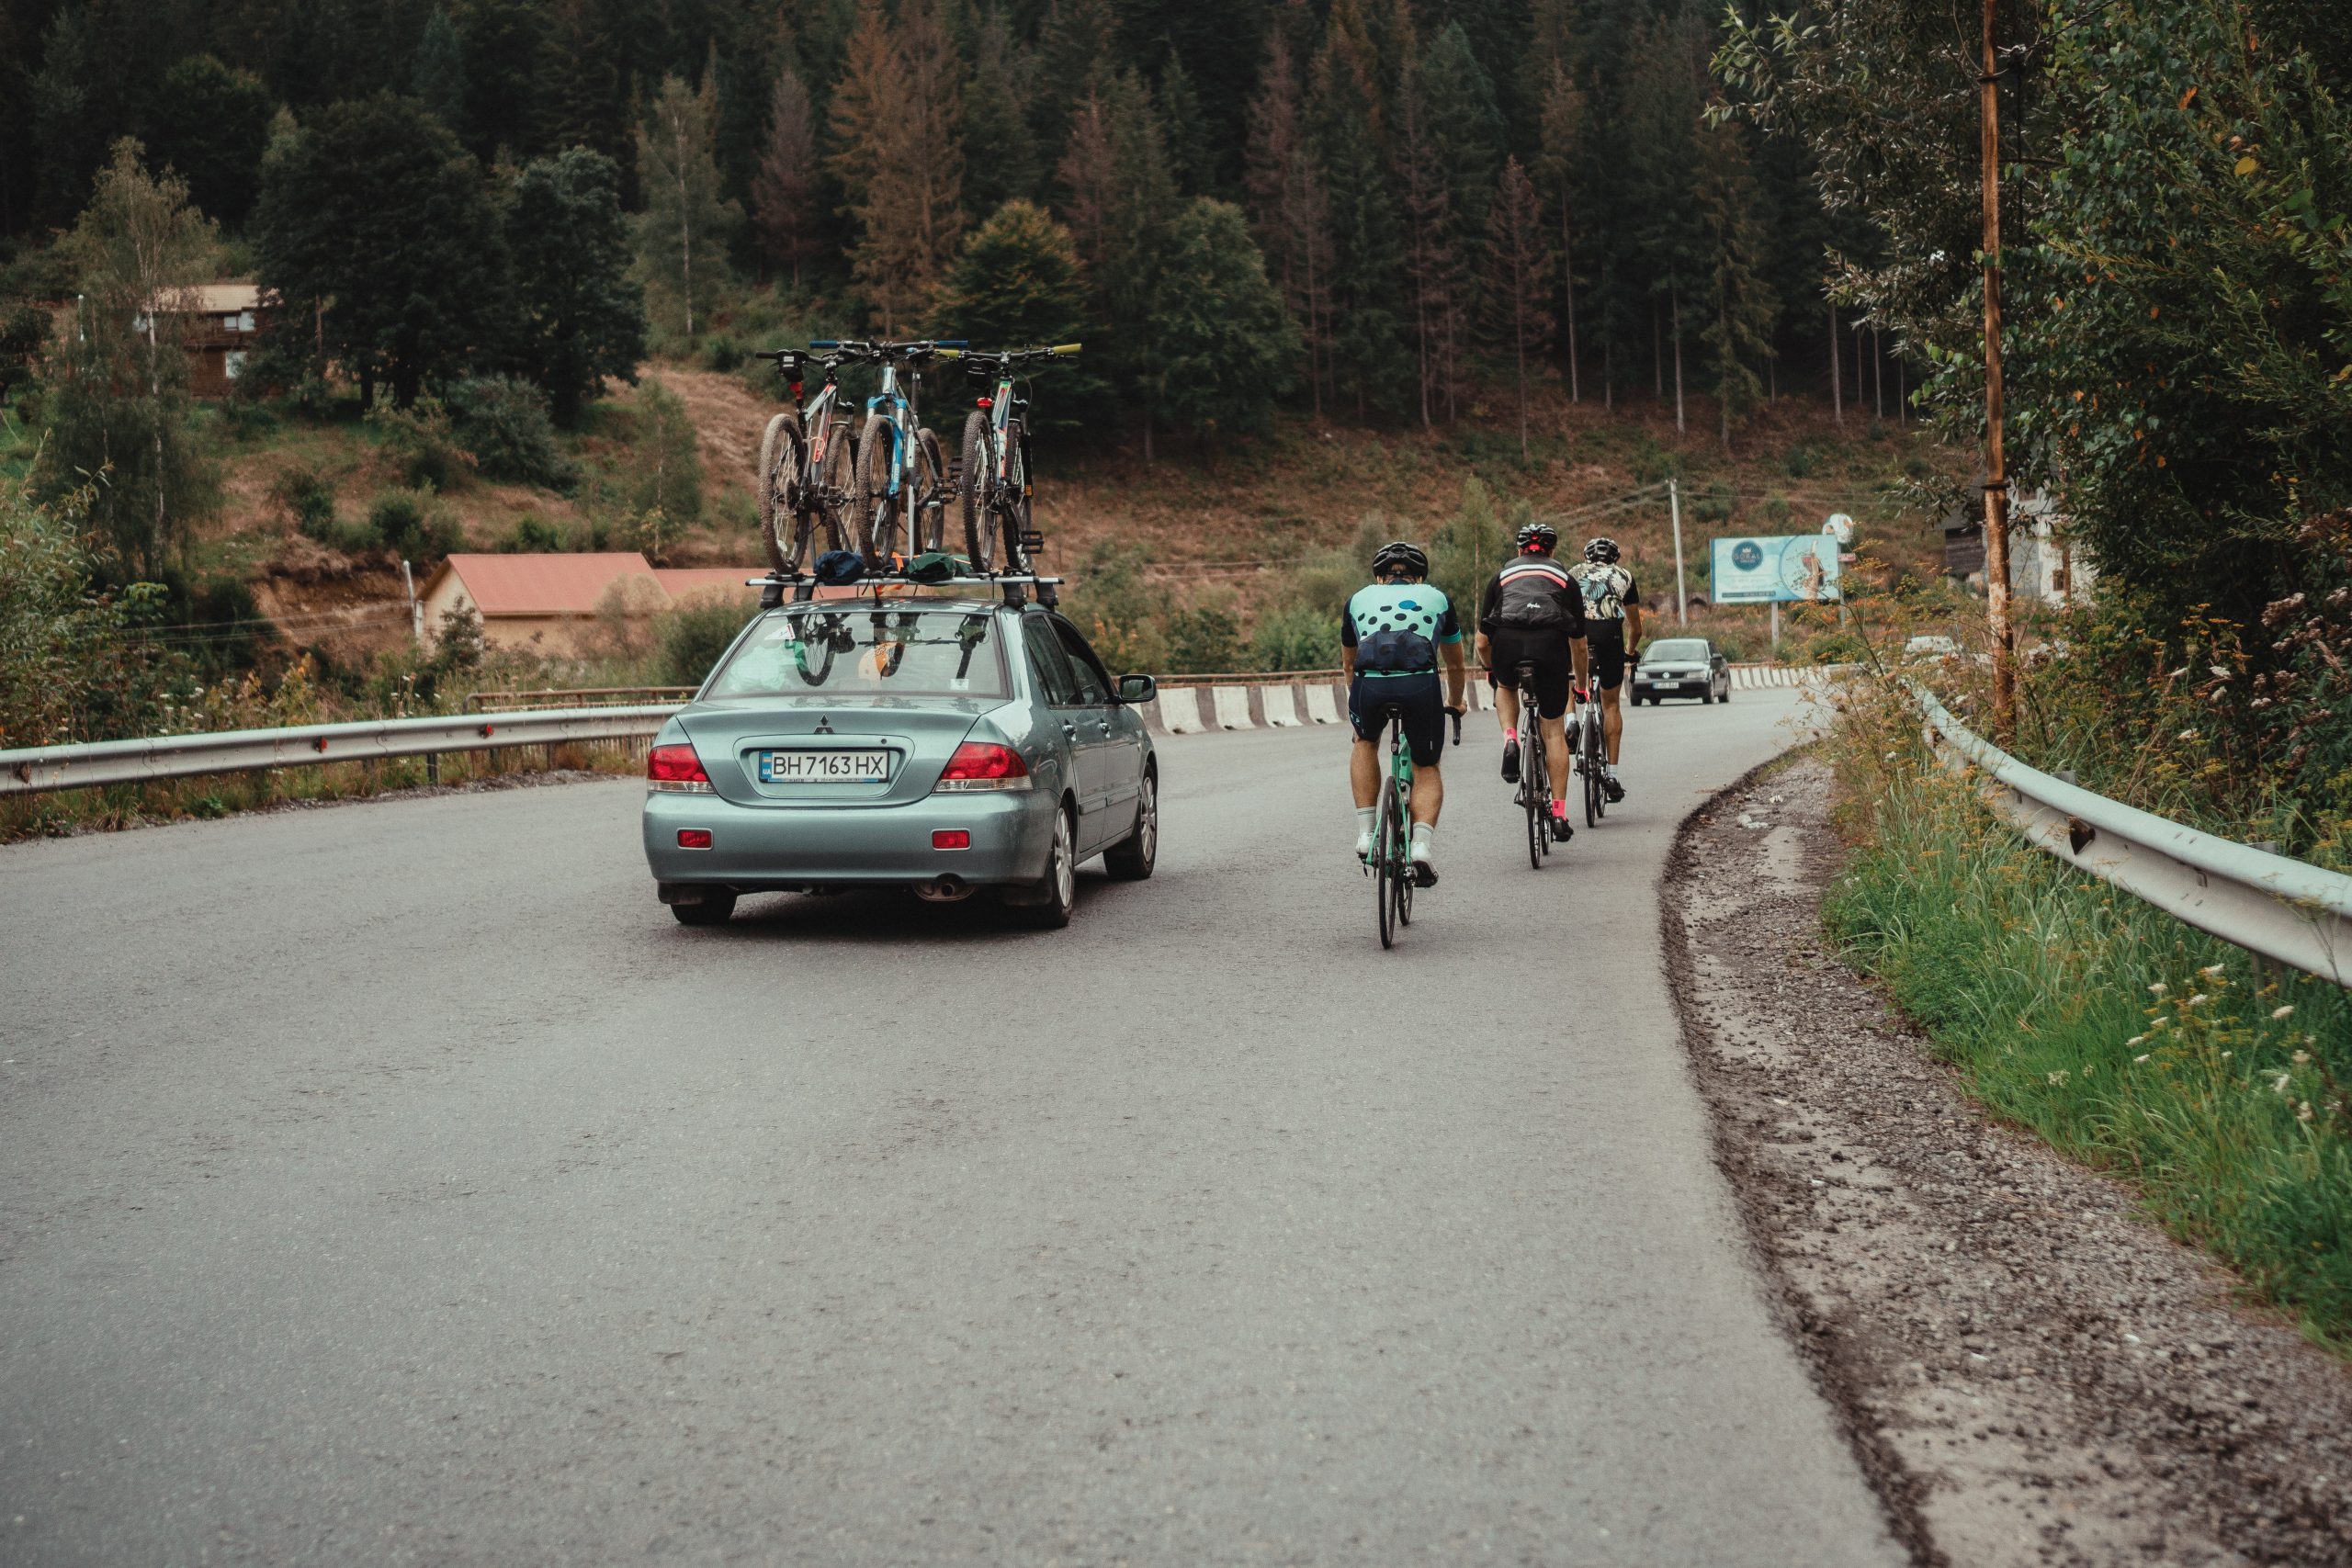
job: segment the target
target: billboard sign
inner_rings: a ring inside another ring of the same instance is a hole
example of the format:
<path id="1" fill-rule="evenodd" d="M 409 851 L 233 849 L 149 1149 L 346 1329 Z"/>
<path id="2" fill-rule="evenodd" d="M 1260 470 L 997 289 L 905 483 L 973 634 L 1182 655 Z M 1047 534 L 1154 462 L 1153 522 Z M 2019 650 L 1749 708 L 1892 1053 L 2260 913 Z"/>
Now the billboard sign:
<path id="1" fill-rule="evenodd" d="M 1717 604 L 1753 603 L 1832 601 L 1839 598 L 1840 558 L 1835 536 L 1815 535 L 1714 538 L 1711 547 L 1711 598 Z"/>

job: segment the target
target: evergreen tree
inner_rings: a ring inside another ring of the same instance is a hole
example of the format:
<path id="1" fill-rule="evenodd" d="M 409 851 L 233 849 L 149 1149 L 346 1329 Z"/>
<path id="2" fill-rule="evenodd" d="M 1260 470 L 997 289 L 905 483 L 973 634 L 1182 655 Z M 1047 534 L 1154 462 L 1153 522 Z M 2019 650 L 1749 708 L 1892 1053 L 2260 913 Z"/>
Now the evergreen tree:
<path id="1" fill-rule="evenodd" d="M 54 498 L 96 481 L 89 519 L 131 568 L 151 581 L 161 574 L 168 554 L 186 546 L 190 522 L 209 503 L 209 479 L 187 427 L 187 367 L 177 332 L 194 304 L 189 292 L 215 265 L 216 227 L 188 203 L 187 185 L 170 173 L 159 179 L 148 174 L 139 142 L 119 141 L 65 246 L 81 299 L 74 330 L 58 364 L 50 407 L 51 434 L 42 456 L 41 492 Z"/>
<path id="2" fill-rule="evenodd" d="M 1051 0 L 1039 32 L 1037 50 L 1038 80 L 1042 86 L 1032 104 L 1036 145 L 1049 157 L 1066 146 L 1077 108 L 1090 91 L 1098 91 L 1117 73 L 1121 62 L 1116 20 L 1110 0 Z"/>
<path id="3" fill-rule="evenodd" d="M 379 382 L 388 384 L 399 407 L 409 408 L 427 383 L 460 374 L 473 353 L 503 341 L 512 320 L 506 251 L 481 168 L 448 130 L 413 100 L 385 96 L 321 109 L 305 127 L 275 136 L 266 153 L 252 229 L 260 282 L 280 299 L 277 328 L 290 351 L 307 358 L 314 340 L 360 384 L 364 402 L 372 402 Z"/>
<path id="4" fill-rule="evenodd" d="M 1544 305 L 1552 270 L 1540 200 L 1518 159 L 1507 160 L 1488 217 L 1482 318 L 1490 343 L 1510 356 L 1513 370 L 1522 459 L 1528 456 L 1528 399 L 1531 359 L 1538 357 L 1553 324 Z"/>
<path id="5" fill-rule="evenodd" d="M 823 237 L 819 229 L 818 194 L 821 172 L 810 101 L 797 72 L 787 62 L 777 73 L 771 94 L 769 124 L 759 168 L 752 184 L 752 219 L 763 255 L 773 264 L 789 268 L 794 287 L 800 286 L 802 264 L 819 254 Z"/>
<path id="6" fill-rule="evenodd" d="M 1430 429 L 1438 404 L 1450 421 L 1454 417 L 1462 382 L 1462 328 L 1469 291 L 1453 189 L 1448 178 L 1442 150 L 1428 131 L 1429 112 L 1420 69 L 1408 65 L 1401 94 L 1396 153 L 1408 234 L 1404 268 L 1411 288 L 1420 419 Z"/>
<path id="7" fill-rule="evenodd" d="M 747 209 L 753 202 L 752 186 L 765 152 L 777 64 L 791 58 L 787 28 L 765 6 L 747 7 L 734 17 L 729 38 L 714 33 L 708 44 L 705 77 L 715 88 L 716 106 L 713 125 L 714 159 L 719 171 L 721 194 Z"/>
<path id="8" fill-rule="evenodd" d="M 1396 406 L 1409 369 L 1398 302 L 1404 295 L 1399 222 L 1382 146 L 1378 97 L 1370 49 L 1353 0 L 1338 0 L 1310 75 L 1308 128 L 1326 190 L 1331 239 L 1329 350 L 1335 390 L 1362 414 L 1373 409 Z"/>
<path id="9" fill-rule="evenodd" d="M 1562 354 L 1572 401 L 1580 401 L 1580 356 L 1578 352 L 1576 266 L 1576 240 L 1582 203 L 1580 174 L 1585 164 L 1585 99 L 1562 64 L 1555 61 L 1542 98 L 1539 151 L 1535 164 L 1539 188 L 1551 215 L 1559 243 L 1558 266 Z"/>
<path id="10" fill-rule="evenodd" d="M 1118 333 L 1091 358 L 1142 405 L 1145 457 L 1154 457 L 1152 368 L 1158 357 L 1151 339 L 1150 303 L 1179 200 L 1162 130 L 1140 75 L 1131 69 L 1116 74 L 1081 105 L 1059 173 L 1073 238 L 1092 289 L 1094 319 L 1119 326 Z"/>
<path id="11" fill-rule="evenodd" d="M 527 374 L 548 393 L 554 420 L 565 427 L 576 426 L 584 401 L 598 395 L 607 376 L 634 384 L 645 344 L 643 289 L 627 276 L 631 257 L 618 193 L 619 169 L 612 160 L 582 146 L 526 164 L 507 195 L 503 226 L 515 276 L 516 357 Z"/>
<path id="12" fill-rule="evenodd" d="M 458 27 L 464 42 L 464 79 L 468 142 L 484 161 L 527 154 L 537 150 L 532 132 L 538 120 L 534 91 L 543 20 L 537 0 L 467 0 Z"/>
<path id="13" fill-rule="evenodd" d="M 261 81 L 248 72 L 233 71 L 210 54 L 194 54 L 180 60 L 165 75 L 153 103 L 152 161 L 174 170 L 187 181 L 191 202 L 210 216 L 228 224 L 241 224 L 250 211 L 257 190 L 259 166 L 275 106 Z"/>
<path id="14" fill-rule="evenodd" d="M 1301 332 L 1310 392 L 1316 415 L 1321 417 L 1329 264 L 1328 207 L 1304 122 L 1298 83 L 1285 26 L 1279 22 L 1268 33 L 1267 57 L 1259 95 L 1250 107 L 1245 178 L 1253 230 L 1270 272 Z"/>
<path id="15" fill-rule="evenodd" d="M 910 0 L 894 28 L 877 0 L 863 0 L 859 27 L 851 40 L 846 77 L 834 96 L 832 169 L 842 186 L 860 233 L 852 254 L 853 269 L 886 333 L 920 316 L 950 264 L 964 230 L 959 77 L 953 42 L 933 0 Z"/>
<path id="16" fill-rule="evenodd" d="M 1758 400 L 1764 388 L 1753 366 L 1771 355 L 1770 331 L 1779 305 L 1764 275 L 1764 238 L 1757 215 L 1758 193 L 1739 126 L 1701 124 L 1692 130 L 1697 141 L 1697 203 L 1709 250 L 1702 338 L 1710 350 L 1720 408 L 1720 434 L 1726 455 L 1730 452 L 1733 423 Z"/>
<path id="17" fill-rule="evenodd" d="M 1171 166 L 1179 189 L 1187 193 L 1206 193 L 1215 179 L 1215 160 L 1197 91 L 1181 56 L 1170 51 L 1158 89 L 1158 113 L 1167 130 Z"/>
<path id="18" fill-rule="evenodd" d="M 1493 88 L 1475 53 L 1464 28 L 1457 20 L 1440 29 L 1430 41 L 1425 59 L 1411 72 L 1426 97 L 1427 134 L 1464 236 L 1476 236 L 1484 231 L 1487 209 L 1503 157 L 1503 128 Z"/>
<path id="19" fill-rule="evenodd" d="M 967 237 L 933 307 L 931 331 L 986 347 L 1044 346 L 1084 341 L 1090 334 L 1088 292 L 1070 232 L 1033 202 L 1017 199 L 1005 204 Z M 1053 367 L 1050 394 L 1034 411 L 1030 428 L 1038 432 L 1082 429 L 1095 414 L 1109 388 L 1089 360 L 1106 352 L 1099 345 L 1092 354 Z"/>
<path id="20" fill-rule="evenodd" d="M 535 142 L 551 152 L 582 145 L 611 158 L 623 171 L 625 187 L 629 182 L 629 118 L 612 37 L 601 25 L 595 0 L 557 0 L 548 10 L 546 33 L 534 76 Z"/>
<path id="21" fill-rule="evenodd" d="M 992 212 L 1008 201 L 1031 199 L 1038 194 L 1040 169 L 1035 141 L 1030 125 L 1032 58 L 1017 40 L 1001 9 L 992 6 L 981 12 L 975 29 L 970 69 L 963 92 L 963 128 L 966 148 L 966 198 L 972 212 Z"/>
<path id="22" fill-rule="evenodd" d="M 465 45 L 447 9 L 435 8 L 427 20 L 411 71 L 411 86 L 414 96 L 445 125 L 462 138 L 467 134 Z"/>
<path id="23" fill-rule="evenodd" d="M 1645 284 L 1656 378 L 1662 384 L 1666 371 L 1665 347 L 1669 344 L 1678 431 L 1686 428 L 1683 352 L 1685 307 L 1706 292 L 1707 247 L 1697 212 L 1694 128 L 1702 110 L 1705 76 L 1704 41 L 1694 17 L 1686 15 L 1672 22 L 1642 26 L 1634 34 L 1633 69 L 1625 88 L 1624 114 L 1629 153 L 1625 163 L 1632 205 L 1622 237 L 1626 261 Z"/>
<path id="24" fill-rule="evenodd" d="M 646 208 L 638 221 L 638 253 L 653 297 L 675 310 L 684 334 L 691 339 L 698 331 L 697 301 L 712 299 L 727 277 L 726 241 L 741 214 L 736 204 L 723 199 L 711 147 L 711 126 L 716 105 L 714 85 L 707 79 L 697 91 L 674 75 L 664 78 L 648 120 L 638 131 L 638 169 Z"/>
<path id="25" fill-rule="evenodd" d="M 1163 261 L 1155 278 L 1149 317 L 1154 348 L 1152 401 L 1176 425 L 1202 435 L 1253 430 L 1261 423 L 1297 355 L 1296 333 L 1238 207 L 1204 197 L 1196 197 L 1183 209 L 1167 231 Z"/>

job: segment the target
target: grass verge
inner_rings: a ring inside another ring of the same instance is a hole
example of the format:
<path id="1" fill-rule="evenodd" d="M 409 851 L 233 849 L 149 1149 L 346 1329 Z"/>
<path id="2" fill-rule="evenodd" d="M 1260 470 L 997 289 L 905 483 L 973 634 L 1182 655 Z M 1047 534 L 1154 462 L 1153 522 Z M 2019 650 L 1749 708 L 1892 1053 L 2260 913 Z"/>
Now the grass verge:
<path id="1" fill-rule="evenodd" d="M 2205 1247 L 2240 1273 L 2256 1296 L 2297 1314 L 2309 1336 L 2342 1354 L 2352 1354 L 2352 1008 L 2342 989 L 2255 960 L 2105 884 L 2072 872 L 1992 819 L 1968 784 L 1931 765 L 1898 725 L 1870 723 L 1850 710 L 1833 746 L 1841 776 L 1845 827 L 1859 842 L 1851 863 L 1824 906 L 1828 931 L 1852 962 L 1880 978 L 1983 1101 L 2071 1155 L 2130 1179 L 2171 1233 Z"/>

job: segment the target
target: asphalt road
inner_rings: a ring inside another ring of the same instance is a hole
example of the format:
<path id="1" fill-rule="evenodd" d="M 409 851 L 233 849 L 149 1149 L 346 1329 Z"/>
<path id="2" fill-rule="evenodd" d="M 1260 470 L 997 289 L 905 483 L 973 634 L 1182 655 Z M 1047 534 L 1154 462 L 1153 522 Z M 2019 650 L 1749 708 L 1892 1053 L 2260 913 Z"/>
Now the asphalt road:
<path id="1" fill-rule="evenodd" d="M 1088 876 L 1068 932 L 1010 933 L 974 906 L 939 911 L 880 897 L 750 899 L 729 928 L 689 931 L 652 901 L 628 783 L 349 807 L 0 849 L 0 1561 L 10 1564 L 728 1562 L 1838 1564 L 1900 1562 L 1859 1472 L 1769 1316 L 1686 1071 L 1660 967 L 1656 884 L 1676 819 L 1701 796 L 1788 742 L 1789 694 L 1744 691 L 1731 706 L 1641 711 L 1621 812 L 1533 874 L 1483 722 L 1454 768 L 1435 888 L 1395 953 L 1379 951 L 1331 729 L 1170 741 L 1160 874 L 1139 886 Z"/>

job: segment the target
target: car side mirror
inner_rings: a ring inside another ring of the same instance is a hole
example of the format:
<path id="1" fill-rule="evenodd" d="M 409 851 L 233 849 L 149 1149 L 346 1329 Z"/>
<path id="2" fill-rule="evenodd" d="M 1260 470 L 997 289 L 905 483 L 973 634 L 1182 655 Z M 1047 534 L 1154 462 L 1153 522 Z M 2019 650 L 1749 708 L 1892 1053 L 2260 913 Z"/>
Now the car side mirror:
<path id="1" fill-rule="evenodd" d="M 1157 682 L 1155 677 L 1146 674 L 1128 674 L 1121 677 L 1117 683 L 1117 696 L 1122 703 L 1138 705 L 1154 701 L 1157 692 Z"/>

